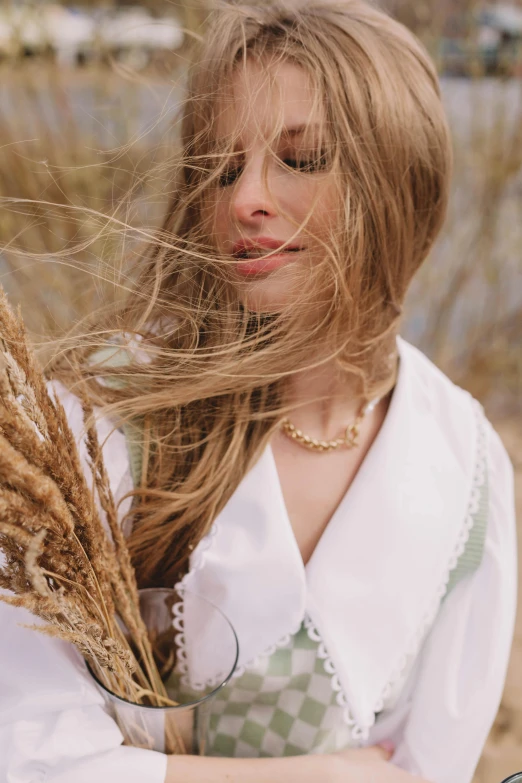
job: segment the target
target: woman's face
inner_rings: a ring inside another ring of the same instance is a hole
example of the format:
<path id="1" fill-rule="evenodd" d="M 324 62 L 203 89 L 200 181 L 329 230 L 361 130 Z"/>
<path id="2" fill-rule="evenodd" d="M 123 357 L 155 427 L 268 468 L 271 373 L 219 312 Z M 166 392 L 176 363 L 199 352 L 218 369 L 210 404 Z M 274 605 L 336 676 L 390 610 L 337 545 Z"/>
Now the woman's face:
<path id="1" fill-rule="evenodd" d="M 213 233 L 219 252 L 233 258 L 233 276 L 241 300 L 248 309 L 260 312 L 274 312 L 291 303 L 298 293 L 309 270 L 325 253 L 323 243 L 328 241 L 337 219 L 339 198 L 334 176 L 321 157 L 324 150 L 318 149 L 318 136 L 320 101 L 314 100 L 311 81 L 303 69 L 289 62 L 272 65 L 267 72 L 267 64 L 250 62 L 237 70 L 233 84 L 232 99 L 221 114 L 217 132 L 226 137 L 237 132 L 236 155 L 228 165 L 217 189 L 212 191 L 212 209 Z M 289 248 L 277 253 L 279 246 L 287 242 Z"/>

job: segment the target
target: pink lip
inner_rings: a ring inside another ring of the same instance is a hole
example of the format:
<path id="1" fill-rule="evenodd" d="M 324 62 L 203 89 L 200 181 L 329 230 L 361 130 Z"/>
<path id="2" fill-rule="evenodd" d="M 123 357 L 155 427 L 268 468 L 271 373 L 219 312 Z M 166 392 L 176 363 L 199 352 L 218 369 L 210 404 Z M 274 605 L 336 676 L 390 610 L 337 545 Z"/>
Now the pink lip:
<path id="1" fill-rule="evenodd" d="M 242 259 L 238 258 L 238 262 L 235 267 L 238 273 L 244 276 L 257 275 L 268 272 L 294 260 L 292 250 L 296 252 L 302 249 L 300 245 L 296 244 L 286 245 L 285 241 L 281 241 L 270 237 L 258 237 L 254 239 L 243 239 L 235 243 L 233 247 L 233 255 L 238 256 L 243 252 L 261 248 L 269 250 L 276 250 L 281 247 L 285 246 L 285 250 L 281 253 L 273 254 L 266 258 L 246 259 Z"/>

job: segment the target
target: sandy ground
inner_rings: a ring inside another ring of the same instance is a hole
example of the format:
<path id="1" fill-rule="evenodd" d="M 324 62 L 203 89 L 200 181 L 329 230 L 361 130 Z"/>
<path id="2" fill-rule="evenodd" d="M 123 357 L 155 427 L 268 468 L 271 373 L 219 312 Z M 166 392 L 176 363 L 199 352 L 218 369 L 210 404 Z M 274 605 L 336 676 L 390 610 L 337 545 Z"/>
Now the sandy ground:
<path id="1" fill-rule="evenodd" d="M 512 420 L 494 421 L 495 426 L 501 437 L 509 453 L 515 469 L 518 530 L 519 578 L 517 623 L 504 695 L 496 720 L 491 732 L 473 783 L 501 783 L 506 777 L 522 770 L 522 420 Z"/>

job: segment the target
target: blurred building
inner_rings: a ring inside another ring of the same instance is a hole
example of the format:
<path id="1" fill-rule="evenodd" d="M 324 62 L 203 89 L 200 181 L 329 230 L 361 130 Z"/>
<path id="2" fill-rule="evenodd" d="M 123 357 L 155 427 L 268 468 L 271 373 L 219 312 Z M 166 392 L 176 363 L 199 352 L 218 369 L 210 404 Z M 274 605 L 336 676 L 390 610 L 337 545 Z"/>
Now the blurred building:
<path id="1" fill-rule="evenodd" d="M 176 51 L 181 45 L 184 37 L 181 26 L 173 16 L 157 17 L 141 5 L 122 7 L 94 4 L 90 7 L 70 7 L 56 3 L 36 4 L 20 2 L 0 7 L 0 55 L 5 57 L 51 55 L 63 64 L 79 64 L 109 56 L 126 62 L 136 68 L 144 67 L 157 51 Z"/>

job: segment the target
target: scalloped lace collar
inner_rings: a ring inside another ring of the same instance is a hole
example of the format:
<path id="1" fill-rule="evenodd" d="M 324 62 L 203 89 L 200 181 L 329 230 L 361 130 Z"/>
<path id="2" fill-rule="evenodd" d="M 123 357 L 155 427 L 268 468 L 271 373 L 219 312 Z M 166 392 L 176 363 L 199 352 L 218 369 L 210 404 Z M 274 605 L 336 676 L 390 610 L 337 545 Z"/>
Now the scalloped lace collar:
<path id="1" fill-rule="evenodd" d="M 183 586 L 217 604 L 234 626 L 240 642 L 239 664 L 242 668 L 261 654 L 267 654 L 300 626 L 305 616 L 311 619 L 324 644 L 357 727 L 364 733 L 373 723 L 387 689 L 403 668 L 406 655 L 414 654 L 436 614 L 462 534 L 473 483 L 477 437 L 476 415 L 470 395 L 452 384 L 423 354 L 399 337 L 400 364 L 397 384 L 384 422 L 352 484 L 338 506 L 305 568 L 288 517 L 272 451 L 269 445 L 217 517 L 212 531 L 195 549 Z M 185 634 L 188 654 L 197 647 L 199 676 L 211 680 L 219 663 L 214 651 L 201 634 L 190 642 L 190 617 L 185 613 Z"/>

